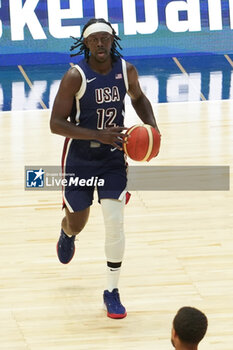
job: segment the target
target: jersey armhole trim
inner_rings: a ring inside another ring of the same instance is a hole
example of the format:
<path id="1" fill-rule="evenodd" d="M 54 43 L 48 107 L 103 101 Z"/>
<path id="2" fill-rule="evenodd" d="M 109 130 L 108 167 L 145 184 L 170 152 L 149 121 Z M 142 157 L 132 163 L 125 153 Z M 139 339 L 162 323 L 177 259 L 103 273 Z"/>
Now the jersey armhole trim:
<path id="1" fill-rule="evenodd" d="M 126 62 L 123 58 L 122 61 L 122 70 L 125 84 L 126 90 L 126 92 L 128 92 L 129 86 L 128 82 L 127 69 Z"/>
<path id="2" fill-rule="evenodd" d="M 81 86 L 79 90 L 76 94 L 76 99 L 81 99 L 83 96 L 86 90 L 87 83 L 86 82 L 86 77 L 84 72 L 80 66 L 76 65 L 72 66 L 75 67 L 79 72 L 81 74 L 82 80 Z"/>

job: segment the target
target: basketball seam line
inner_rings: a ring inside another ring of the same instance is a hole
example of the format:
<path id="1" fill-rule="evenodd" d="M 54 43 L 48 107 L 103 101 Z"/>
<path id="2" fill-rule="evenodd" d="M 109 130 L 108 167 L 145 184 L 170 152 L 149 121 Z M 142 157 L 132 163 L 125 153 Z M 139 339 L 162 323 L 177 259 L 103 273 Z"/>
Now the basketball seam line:
<path id="1" fill-rule="evenodd" d="M 153 146 L 153 138 L 152 131 L 150 125 L 144 124 L 144 126 L 147 130 L 149 139 L 148 150 L 146 155 L 143 159 L 142 161 L 143 161 L 147 160 L 151 153 Z"/>

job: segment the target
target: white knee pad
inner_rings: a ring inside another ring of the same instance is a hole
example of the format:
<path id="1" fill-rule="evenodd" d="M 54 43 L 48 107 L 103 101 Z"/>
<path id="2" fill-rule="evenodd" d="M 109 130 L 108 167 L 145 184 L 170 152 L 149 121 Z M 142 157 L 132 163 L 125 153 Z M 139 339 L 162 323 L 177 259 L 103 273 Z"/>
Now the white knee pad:
<path id="1" fill-rule="evenodd" d="M 102 199 L 101 202 L 102 209 L 105 226 L 105 234 L 106 232 L 105 241 L 105 252 L 107 261 L 114 262 L 121 262 L 123 258 L 125 247 L 124 222 L 124 215 L 125 197 L 122 201 L 111 199 Z"/>

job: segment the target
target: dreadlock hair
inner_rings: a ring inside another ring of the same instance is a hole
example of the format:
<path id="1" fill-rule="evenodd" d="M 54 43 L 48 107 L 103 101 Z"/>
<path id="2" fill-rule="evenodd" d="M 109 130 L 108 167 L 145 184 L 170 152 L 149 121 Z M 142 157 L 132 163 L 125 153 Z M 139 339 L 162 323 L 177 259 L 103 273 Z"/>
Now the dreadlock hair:
<path id="1" fill-rule="evenodd" d="M 79 48 L 78 52 L 74 54 L 70 54 L 71 57 L 83 54 L 84 52 L 84 56 L 87 62 L 89 58 L 89 51 L 90 51 L 85 44 L 83 34 L 86 28 L 92 24 L 97 23 L 104 23 L 110 26 L 112 30 L 114 40 L 113 41 L 110 53 L 113 61 L 116 61 L 117 57 L 122 57 L 121 53 L 118 51 L 118 47 L 121 51 L 122 49 L 118 41 L 121 40 L 116 34 L 116 32 L 113 28 L 110 22 L 107 22 L 105 19 L 101 18 L 91 18 L 86 24 L 83 28 L 81 35 L 79 39 L 71 36 L 75 41 L 73 45 L 71 46 L 70 51 L 72 51 L 75 49 Z"/>

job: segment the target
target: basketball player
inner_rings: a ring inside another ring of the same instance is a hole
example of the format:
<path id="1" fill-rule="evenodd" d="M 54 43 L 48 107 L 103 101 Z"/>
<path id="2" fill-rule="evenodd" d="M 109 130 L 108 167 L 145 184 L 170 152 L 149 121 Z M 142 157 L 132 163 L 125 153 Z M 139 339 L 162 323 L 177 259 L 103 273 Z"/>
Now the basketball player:
<path id="1" fill-rule="evenodd" d="M 122 49 L 118 43 L 119 38 L 109 22 L 93 18 L 84 26 L 81 36 L 71 48 L 80 50 L 74 55 L 84 54 L 84 59 L 67 71 L 62 80 L 52 110 L 50 126 L 52 132 L 66 137 L 62 159 L 63 170 L 66 174 L 66 179 L 69 184 L 71 173 L 88 184 L 88 180 L 94 177 L 95 183 L 90 186 L 84 186 L 80 183 L 67 186 L 63 189 L 63 202 L 65 210 L 65 216 L 62 221 L 60 237 L 57 246 L 58 257 L 61 263 L 65 264 L 69 263 L 75 252 L 75 238 L 82 230 L 87 222 L 93 199 L 93 193 L 96 184 L 98 195 L 98 199 L 101 204 L 105 226 L 105 251 L 107 263 L 107 285 L 103 295 L 108 317 L 114 318 L 123 318 L 127 315 L 125 307 L 121 304 L 118 289 L 118 283 L 124 252 L 125 242 L 123 222 L 124 207 L 127 199 L 127 182 L 125 157 L 122 148 L 122 143 L 126 141 L 124 122 L 124 100 L 126 92 L 130 96 L 134 109 L 143 122 L 149 124 L 158 130 L 152 108 L 149 101 L 140 88 L 137 72 L 134 66 L 124 61 L 118 49 Z"/>
<path id="2" fill-rule="evenodd" d="M 191 307 L 182 307 L 177 313 L 173 321 L 171 341 L 173 345 L 176 350 L 197 350 L 199 342 L 202 340 L 206 332 L 208 324 L 208 320 L 204 313 L 195 308 Z"/>

